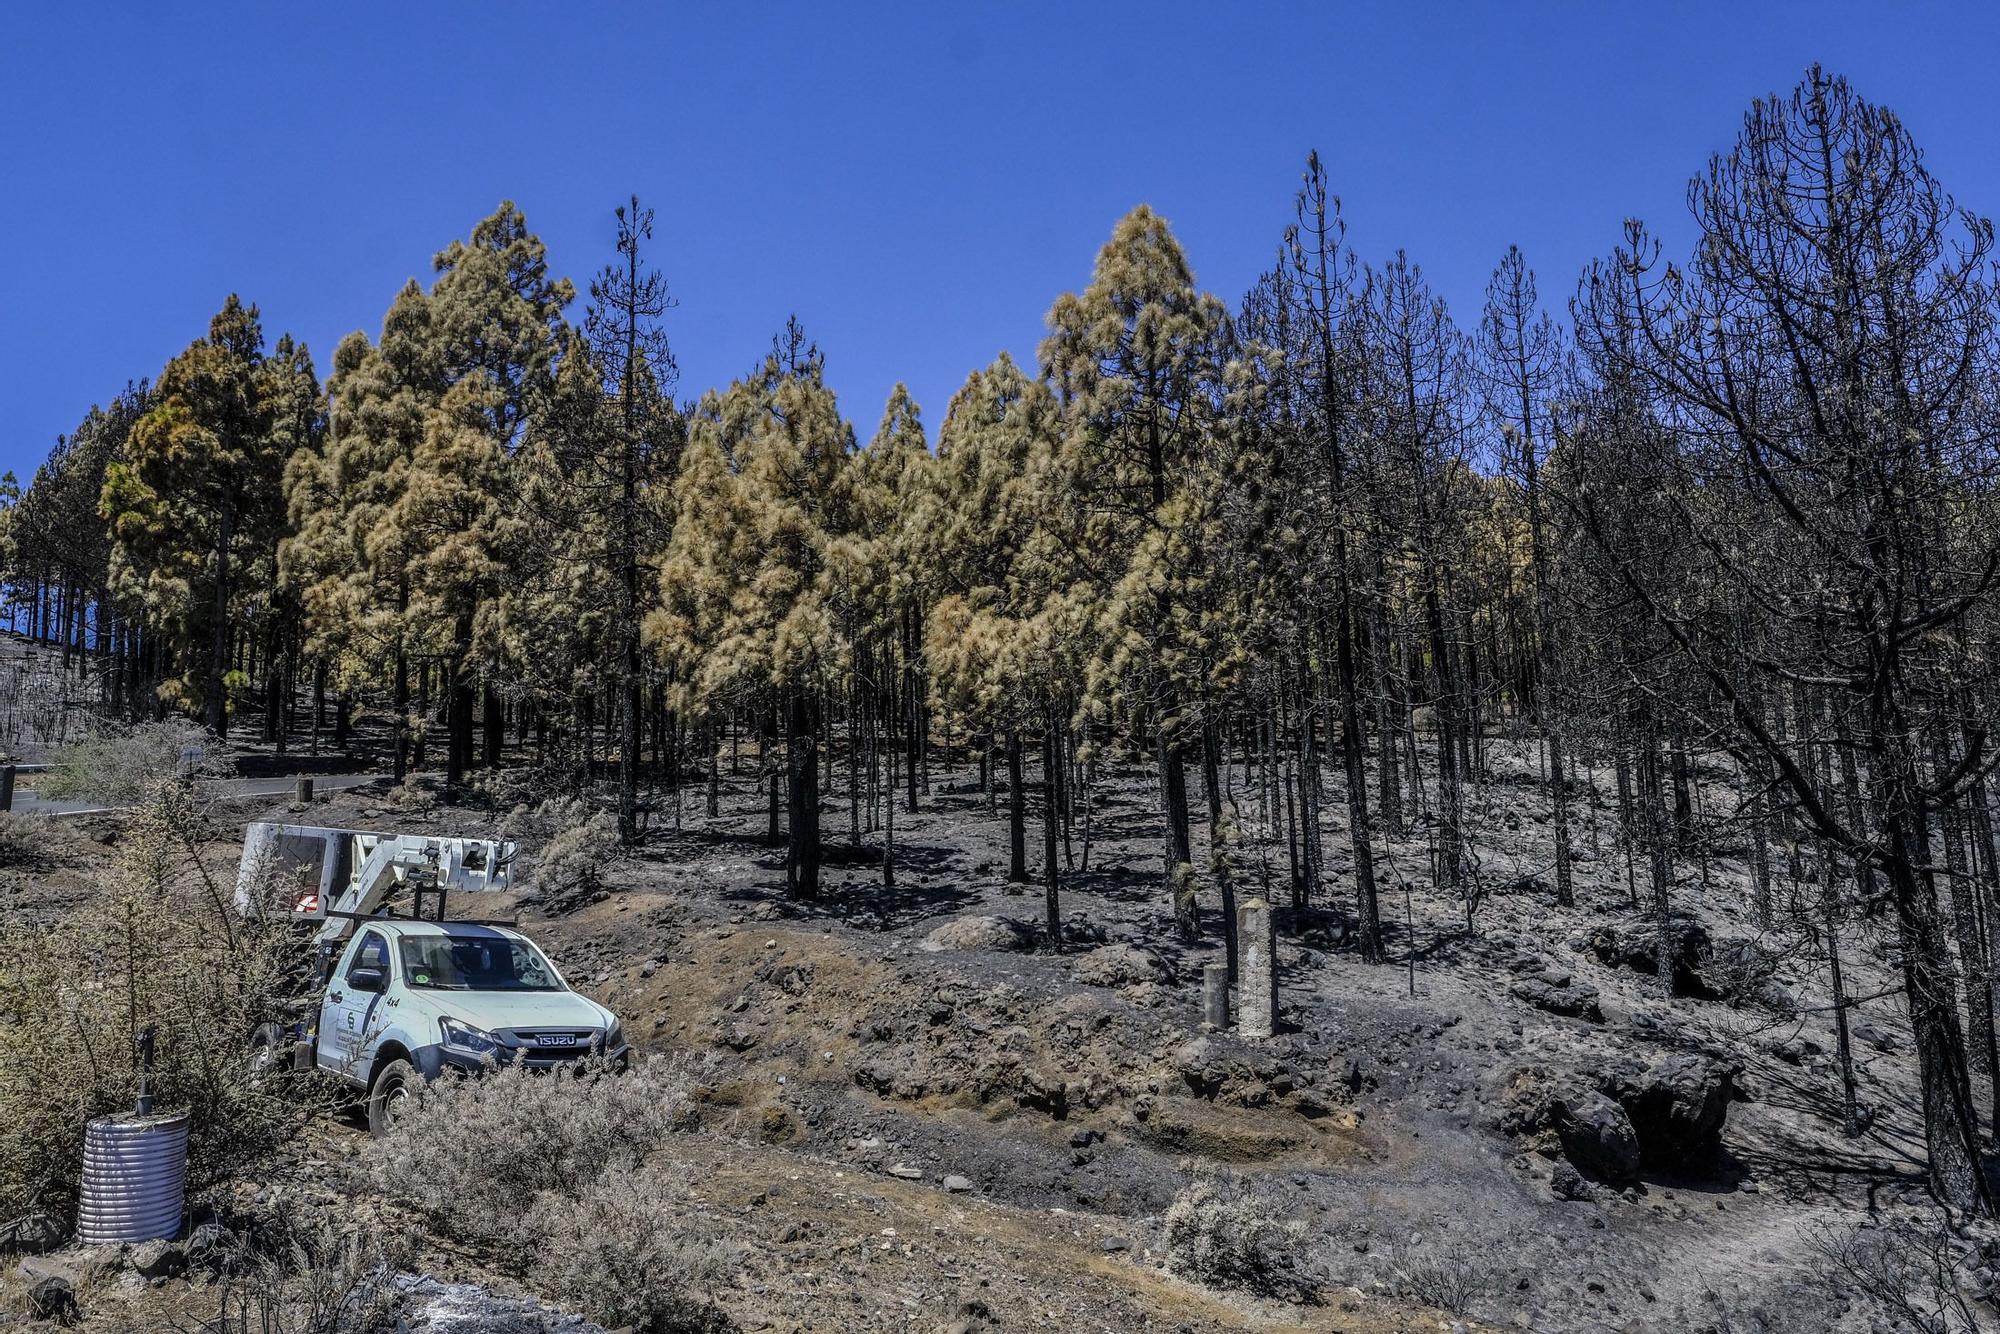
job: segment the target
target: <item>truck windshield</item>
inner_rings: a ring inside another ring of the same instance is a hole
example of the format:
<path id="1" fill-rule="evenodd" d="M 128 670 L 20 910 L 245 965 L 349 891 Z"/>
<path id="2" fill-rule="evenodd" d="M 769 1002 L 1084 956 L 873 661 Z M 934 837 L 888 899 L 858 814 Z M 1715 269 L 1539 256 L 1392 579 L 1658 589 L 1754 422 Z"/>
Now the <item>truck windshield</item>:
<path id="1" fill-rule="evenodd" d="M 562 989 L 554 972 L 532 944 L 502 937 L 461 937 L 441 936 L 404 936 L 399 942 L 400 959 L 407 984 L 421 988 L 478 991 L 552 991 Z"/>

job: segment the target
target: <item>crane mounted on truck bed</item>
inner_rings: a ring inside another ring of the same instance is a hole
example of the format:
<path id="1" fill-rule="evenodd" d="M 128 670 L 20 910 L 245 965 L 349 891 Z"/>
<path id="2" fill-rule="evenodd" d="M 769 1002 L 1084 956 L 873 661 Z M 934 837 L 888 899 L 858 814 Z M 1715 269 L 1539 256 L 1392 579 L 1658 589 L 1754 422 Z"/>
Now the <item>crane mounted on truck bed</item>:
<path id="1" fill-rule="evenodd" d="M 313 975 L 288 1023 L 267 1020 L 252 1037 L 253 1057 L 262 1069 L 287 1062 L 297 1069 L 319 1068 L 364 1094 L 372 1131 L 384 1134 L 397 1109 L 421 1083 L 452 1069 L 472 1074 L 497 1064 L 533 1069 L 576 1068 L 578 1057 L 597 1056 L 622 1069 L 629 1056 L 616 1015 L 573 991 L 536 943 L 504 923 L 446 917 L 448 894 L 501 892 L 511 888 L 515 845 L 508 841 L 387 833 L 281 823 L 257 823 L 247 827 L 235 898 L 239 914 L 317 923 Z M 408 912 L 396 914 L 393 901 L 407 890 Z"/>
<path id="2" fill-rule="evenodd" d="M 412 915 L 443 917 L 446 895 L 451 892 L 496 892 L 510 889 L 516 846 L 512 841 L 374 832 L 297 824 L 261 822 L 247 826 L 235 897 L 237 911 L 244 916 L 287 915 L 296 920 L 323 921 L 316 938 L 322 947 L 337 944 L 351 934 L 355 920 L 379 915 L 399 889 L 412 891 Z"/>

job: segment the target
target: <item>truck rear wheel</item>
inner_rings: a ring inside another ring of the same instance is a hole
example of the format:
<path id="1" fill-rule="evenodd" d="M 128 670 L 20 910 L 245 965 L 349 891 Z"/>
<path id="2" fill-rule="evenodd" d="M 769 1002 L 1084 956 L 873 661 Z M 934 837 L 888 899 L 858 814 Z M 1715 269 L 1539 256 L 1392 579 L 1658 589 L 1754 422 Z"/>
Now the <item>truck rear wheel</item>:
<path id="1" fill-rule="evenodd" d="M 409 1102 L 417 1094 L 421 1079 L 408 1060 L 395 1059 L 385 1064 L 377 1073 L 368 1096 L 368 1118 L 371 1135 L 377 1139 L 386 1136 L 397 1118 L 408 1109 Z"/>

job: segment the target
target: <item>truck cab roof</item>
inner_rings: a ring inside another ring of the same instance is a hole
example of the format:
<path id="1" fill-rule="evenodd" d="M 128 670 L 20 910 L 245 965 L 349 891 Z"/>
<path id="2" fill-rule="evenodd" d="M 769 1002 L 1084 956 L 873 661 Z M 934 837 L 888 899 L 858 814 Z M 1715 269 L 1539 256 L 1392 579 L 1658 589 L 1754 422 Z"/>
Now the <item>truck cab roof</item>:
<path id="1" fill-rule="evenodd" d="M 481 922 L 382 917 L 361 919 L 355 923 L 356 930 L 377 929 L 394 936 L 444 936 L 458 938 L 502 938 L 533 943 L 526 935 L 509 927 Z"/>

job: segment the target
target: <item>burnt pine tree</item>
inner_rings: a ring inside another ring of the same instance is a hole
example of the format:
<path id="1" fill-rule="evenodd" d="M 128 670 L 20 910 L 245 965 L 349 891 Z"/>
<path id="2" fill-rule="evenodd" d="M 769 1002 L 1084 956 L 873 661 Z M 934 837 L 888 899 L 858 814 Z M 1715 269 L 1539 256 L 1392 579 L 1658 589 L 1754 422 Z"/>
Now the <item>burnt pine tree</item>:
<path id="1" fill-rule="evenodd" d="M 1520 488 L 1516 508 L 1525 511 L 1528 534 L 1534 646 L 1533 693 L 1535 720 L 1544 737 L 1553 832 L 1556 899 L 1563 906 L 1574 905 L 1564 703 L 1560 696 L 1561 660 L 1557 646 L 1559 623 L 1553 604 L 1551 538 L 1542 477 L 1552 433 L 1550 400 L 1561 368 L 1562 334 L 1538 304 L 1535 279 L 1518 247 L 1510 247 L 1490 280 L 1478 344 L 1489 412 L 1499 424 L 1503 447 L 1502 472 Z"/>
<path id="2" fill-rule="evenodd" d="M 1364 957 L 1378 963 L 1383 958 L 1370 809 L 1363 753 L 1364 736 L 1356 645 L 1358 621 L 1349 534 L 1354 522 L 1353 433 L 1358 427 L 1355 399 L 1360 391 L 1354 331 L 1354 262 L 1343 246 L 1345 226 L 1316 152 L 1311 155 L 1296 204 L 1297 221 L 1288 246 L 1304 342 L 1299 358 L 1305 389 L 1301 411 L 1314 423 L 1317 460 L 1324 471 L 1328 560 L 1333 578 L 1334 616 L 1329 639 L 1337 672 L 1342 743 L 1361 946 Z M 1383 763 L 1394 764 L 1385 747 Z"/>
<path id="3" fill-rule="evenodd" d="M 1680 601 L 1660 586 L 1642 552 L 1618 550 L 1618 521 L 1583 492 L 1582 522 L 1716 703 L 1689 721 L 1750 761 L 1767 761 L 1810 828 L 1836 851 L 1871 868 L 1893 908 L 1917 1052 L 1931 1189 L 1950 1207 L 1991 1214 L 1939 893 L 1936 813 L 1971 790 L 1995 763 L 1983 720 L 1959 708 L 1967 662 L 1954 646 L 1960 628 L 1991 613 L 2000 587 L 2000 550 L 1992 542 L 1995 427 L 1984 386 L 1991 383 L 1994 300 L 1986 278 L 1993 226 L 1955 207 L 1898 119 L 1815 66 L 1790 96 L 1757 101 L 1732 152 L 1716 157 L 1689 190 L 1702 237 L 1687 268 L 1657 264 L 1658 246 L 1634 223 L 1624 248 L 1592 271 L 1578 302 L 1586 333 L 1623 355 L 1602 333 L 1622 323 L 1638 331 L 1629 356 L 1675 431 L 1654 436 L 1654 481 L 1701 576 L 1735 596 Z M 1856 719 L 1860 800 L 1851 812 L 1830 767 L 1805 764 L 1752 700 L 1752 680 L 1768 701 L 1803 691 L 1837 696 Z M 1764 634 L 1752 640 L 1725 611 L 1733 604 L 1758 608 Z M 1940 726 L 1959 739 L 1942 755 L 1923 739 Z"/>
<path id="4" fill-rule="evenodd" d="M 1430 290 L 1419 269 L 1400 251 L 1381 271 L 1370 274 L 1366 299 L 1369 341 L 1374 362 L 1373 413 L 1381 457 L 1392 488 L 1401 492 L 1401 534 L 1407 545 L 1436 722 L 1438 799 L 1432 819 L 1434 882 L 1442 893 L 1473 893 L 1468 880 L 1463 792 L 1466 781 L 1465 734 L 1474 722 L 1462 691 L 1450 578 L 1452 546 L 1462 531 L 1460 508 L 1470 475 L 1464 459 L 1468 348 L 1442 301 Z"/>
<path id="5" fill-rule="evenodd" d="M 648 509 L 643 492 L 649 470 L 648 447 L 662 399 L 670 399 L 677 372 L 668 341 L 657 321 L 674 305 L 663 274 L 642 264 L 641 246 L 652 238 L 653 209 L 641 207 L 636 195 L 617 209 L 619 262 L 607 266 L 592 282 L 585 326 L 594 356 L 617 403 L 616 433 L 611 443 L 608 475 L 615 489 L 607 499 L 610 562 L 615 572 L 616 607 L 612 625 L 618 652 L 613 676 L 618 690 L 619 762 L 618 828 L 622 842 L 636 838 L 642 683 L 640 561 L 647 548 Z"/>

